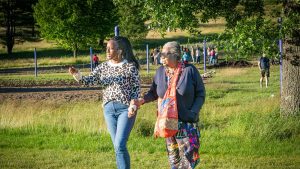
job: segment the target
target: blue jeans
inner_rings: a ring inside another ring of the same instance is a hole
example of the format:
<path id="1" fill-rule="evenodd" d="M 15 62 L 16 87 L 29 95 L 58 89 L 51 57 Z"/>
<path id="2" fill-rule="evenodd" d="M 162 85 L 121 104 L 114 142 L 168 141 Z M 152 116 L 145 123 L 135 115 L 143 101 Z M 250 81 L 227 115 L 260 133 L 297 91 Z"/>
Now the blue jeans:
<path id="1" fill-rule="evenodd" d="M 114 147 L 116 158 L 118 169 L 130 169 L 130 157 L 126 146 L 131 130 L 133 127 L 135 120 L 136 116 L 129 118 L 128 117 L 128 105 L 123 104 L 119 102 L 113 101 L 111 101 L 104 105 L 104 115 L 105 119 Z"/>

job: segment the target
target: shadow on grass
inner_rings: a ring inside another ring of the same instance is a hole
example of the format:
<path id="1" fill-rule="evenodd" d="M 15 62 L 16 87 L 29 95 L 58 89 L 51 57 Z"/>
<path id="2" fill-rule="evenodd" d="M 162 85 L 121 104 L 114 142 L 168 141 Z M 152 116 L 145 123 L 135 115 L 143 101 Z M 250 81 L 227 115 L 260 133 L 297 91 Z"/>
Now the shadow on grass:
<path id="1" fill-rule="evenodd" d="M 222 83 L 225 84 L 223 83 L 228 84 L 254 84 L 258 82 L 256 81 L 224 81 L 220 82 Z M 259 76 L 258 77 L 259 79 Z"/>
<path id="2" fill-rule="evenodd" d="M 228 88 L 230 89 L 222 90 L 213 90 L 209 92 L 208 97 L 212 99 L 219 99 L 225 97 L 227 94 L 236 92 L 240 92 L 247 93 L 256 92 L 256 89 L 251 89 L 235 88 Z"/>
<path id="3" fill-rule="evenodd" d="M 199 24 L 199 27 L 209 28 L 220 27 L 225 27 L 225 24 L 223 23 L 211 23 L 207 24 L 208 23 L 204 24 Z"/>

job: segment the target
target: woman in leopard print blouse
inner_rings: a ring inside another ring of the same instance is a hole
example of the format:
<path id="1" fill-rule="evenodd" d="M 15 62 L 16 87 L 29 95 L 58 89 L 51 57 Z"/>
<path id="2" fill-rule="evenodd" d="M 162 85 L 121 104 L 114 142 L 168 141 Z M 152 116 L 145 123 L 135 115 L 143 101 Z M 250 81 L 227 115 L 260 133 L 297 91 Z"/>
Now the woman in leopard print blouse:
<path id="1" fill-rule="evenodd" d="M 124 37 L 117 36 L 108 41 L 106 51 L 107 61 L 99 64 L 89 76 L 82 76 L 80 72 L 73 67 L 68 70 L 78 82 L 85 85 L 100 85 L 104 87 L 103 98 L 104 117 L 114 146 L 118 169 L 130 168 L 130 157 L 126 146 L 130 133 L 135 121 L 135 117 L 131 118 L 128 118 L 128 111 L 130 100 L 139 98 L 140 94 L 140 89 L 139 64 L 133 54 L 131 45 L 128 39 Z"/>

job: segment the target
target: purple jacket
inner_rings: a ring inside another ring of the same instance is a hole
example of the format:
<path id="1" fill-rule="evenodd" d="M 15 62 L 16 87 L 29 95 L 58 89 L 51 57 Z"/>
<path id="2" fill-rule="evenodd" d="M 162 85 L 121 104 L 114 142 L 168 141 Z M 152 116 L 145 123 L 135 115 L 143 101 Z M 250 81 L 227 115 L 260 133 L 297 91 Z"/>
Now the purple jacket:
<path id="1" fill-rule="evenodd" d="M 199 122 L 199 114 L 200 110 L 204 103 L 205 99 L 205 88 L 201 77 L 200 76 L 199 72 L 195 66 L 190 64 L 186 64 L 178 81 L 177 86 L 177 104 L 178 110 L 179 120 L 185 122 Z M 157 97 L 163 98 L 165 93 L 167 89 L 167 79 L 164 66 L 160 66 L 157 71 L 155 75 L 151 86 L 148 92 L 144 96 L 145 103 L 153 101 L 159 98 Z"/>

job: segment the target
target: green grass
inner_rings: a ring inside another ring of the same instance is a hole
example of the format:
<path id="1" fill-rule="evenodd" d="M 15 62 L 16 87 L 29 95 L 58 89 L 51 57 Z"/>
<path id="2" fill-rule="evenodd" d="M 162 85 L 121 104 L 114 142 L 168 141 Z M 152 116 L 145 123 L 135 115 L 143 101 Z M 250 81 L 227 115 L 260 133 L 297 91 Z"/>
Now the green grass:
<path id="1" fill-rule="evenodd" d="M 214 78 L 209 79 L 205 84 L 207 92 L 206 102 L 200 114 L 201 138 L 201 147 L 200 151 L 201 163 L 197 168 L 279 168 L 300 168 L 300 117 L 281 117 L 279 111 L 280 100 L 279 89 L 279 67 L 274 65 L 271 69 L 270 87 L 261 89 L 259 85 L 259 72 L 257 67 L 247 68 L 234 68 L 217 69 Z M 100 101 L 83 102 L 47 100 L 37 102 L 30 100 L 23 100 L 15 101 L 7 99 L 0 102 L 0 168 L 116 168 L 113 150 L 109 135 L 107 133 Z M 155 118 L 155 102 L 144 105 L 139 111 L 136 122 L 128 144 L 128 148 L 131 154 L 132 168 L 169 168 L 163 139 L 153 139 L 152 135 Z"/>
<path id="2" fill-rule="evenodd" d="M 39 67 L 55 66 L 64 65 L 70 65 L 89 64 L 90 62 L 90 56 L 88 55 L 82 55 L 75 58 L 70 56 L 69 57 L 65 56 L 59 57 L 50 57 L 44 56 L 37 59 L 38 68 Z M 0 63 L 0 69 L 15 68 L 34 67 L 34 59 L 32 55 L 32 58 L 12 58 L 2 59 Z"/>
<path id="3" fill-rule="evenodd" d="M 35 77 L 34 72 L 26 72 L 28 73 L 14 74 L 1 74 L 0 77 L 1 77 L 0 82 L 0 86 L 14 86 L 18 87 L 35 86 L 55 85 L 73 85 L 78 84 L 69 73 L 41 73 L 39 72 L 37 77 Z"/>
<path id="4" fill-rule="evenodd" d="M 14 73 L 0 74 L 0 86 L 18 86 L 22 87 L 29 86 L 34 86 L 55 85 L 74 85 L 78 84 L 68 72 L 68 68 L 63 68 L 56 70 L 38 71 L 38 75 L 39 76 L 35 77 L 34 71 L 23 72 L 19 73 Z M 150 64 L 149 69 L 149 73 L 147 73 L 147 69 L 146 65 L 141 65 L 140 74 L 142 83 L 151 83 L 153 77 L 158 66 Z M 81 71 L 83 75 L 89 75 L 90 71 L 90 69 L 77 66 L 77 68 Z"/>

